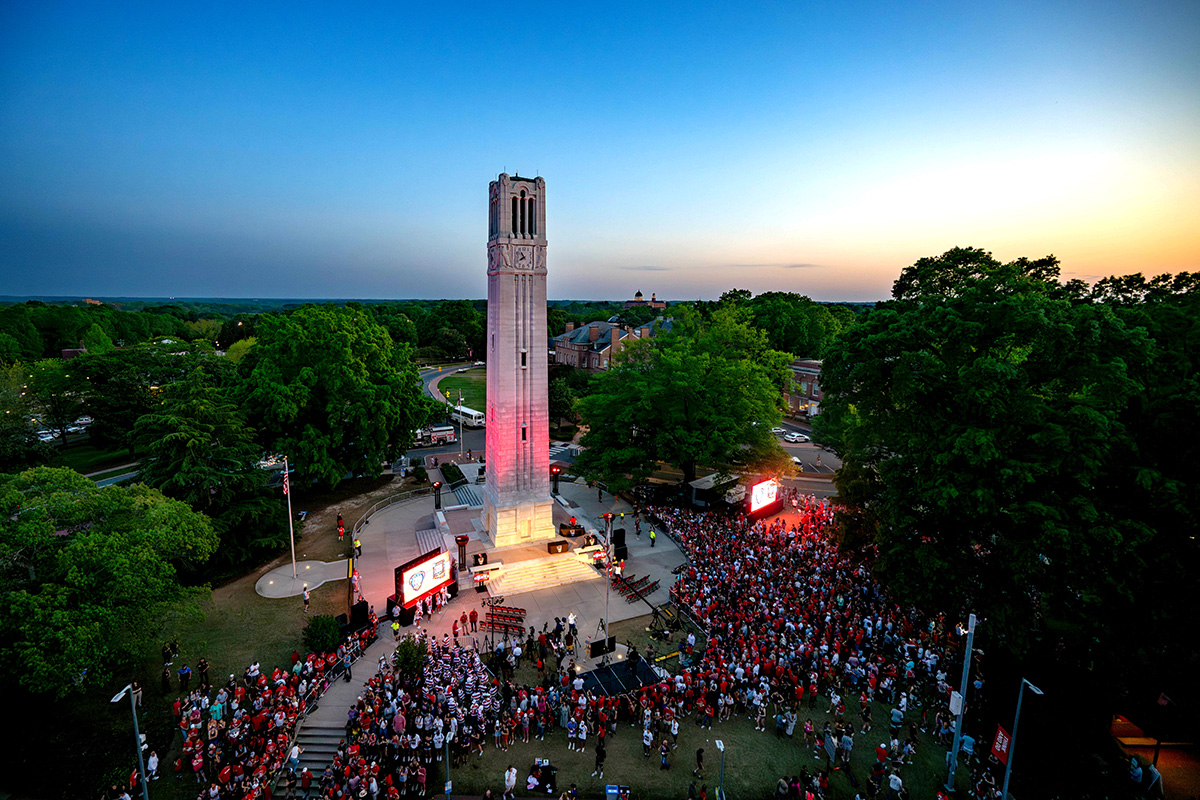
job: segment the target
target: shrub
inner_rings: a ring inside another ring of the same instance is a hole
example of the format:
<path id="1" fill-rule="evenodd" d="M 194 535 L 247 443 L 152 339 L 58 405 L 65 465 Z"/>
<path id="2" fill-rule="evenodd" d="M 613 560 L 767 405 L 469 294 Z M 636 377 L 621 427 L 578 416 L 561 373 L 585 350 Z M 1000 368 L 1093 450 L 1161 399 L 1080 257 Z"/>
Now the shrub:
<path id="1" fill-rule="evenodd" d="M 455 464 L 446 464 L 441 466 L 441 472 L 447 484 L 452 484 L 464 479 L 464 475 L 461 469 Z"/>
<path id="2" fill-rule="evenodd" d="M 340 625 L 334 617 L 326 615 L 319 615 L 310 619 L 303 632 L 303 640 L 307 649 L 313 652 L 326 653 L 336 650 L 342 638 Z"/>
<path id="3" fill-rule="evenodd" d="M 421 465 L 413 467 L 411 473 L 413 478 L 420 483 L 425 483 L 429 480 L 427 471 L 425 467 Z"/>
<path id="4" fill-rule="evenodd" d="M 408 636 L 401 641 L 394 654 L 393 667 L 398 674 L 412 676 L 417 676 L 422 672 L 427 650 L 425 641 L 416 637 Z"/>

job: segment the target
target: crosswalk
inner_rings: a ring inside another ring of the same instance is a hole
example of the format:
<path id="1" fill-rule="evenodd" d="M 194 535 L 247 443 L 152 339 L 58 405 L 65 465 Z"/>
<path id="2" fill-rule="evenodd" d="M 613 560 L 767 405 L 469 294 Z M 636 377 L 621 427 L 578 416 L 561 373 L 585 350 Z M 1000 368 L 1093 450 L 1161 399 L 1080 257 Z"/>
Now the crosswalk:
<path id="1" fill-rule="evenodd" d="M 563 454 L 569 452 L 570 445 L 566 444 L 552 444 L 549 449 L 549 455 L 552 460 L 557 458 Z"/>

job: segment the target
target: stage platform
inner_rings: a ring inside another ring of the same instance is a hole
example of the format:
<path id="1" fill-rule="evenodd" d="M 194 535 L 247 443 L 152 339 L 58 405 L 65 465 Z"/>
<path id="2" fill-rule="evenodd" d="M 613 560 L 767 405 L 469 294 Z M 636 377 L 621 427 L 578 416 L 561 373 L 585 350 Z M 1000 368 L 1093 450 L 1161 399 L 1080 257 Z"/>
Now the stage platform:
<path id="1" fill-rule="evenodd" d="M 631 673 L 629 662 L 623 659 L 610 662 L 608 666 L 599 667 L 581 675 L 584 680 L 584 689 L 606 695 L 618 695 L 627 693 L 667 678 L 667 673 L 648 664 L 645 659 L 638 657 L 636 674 Z M 612 654 L 611 658 L 615 658 L 616 654 Z"/>

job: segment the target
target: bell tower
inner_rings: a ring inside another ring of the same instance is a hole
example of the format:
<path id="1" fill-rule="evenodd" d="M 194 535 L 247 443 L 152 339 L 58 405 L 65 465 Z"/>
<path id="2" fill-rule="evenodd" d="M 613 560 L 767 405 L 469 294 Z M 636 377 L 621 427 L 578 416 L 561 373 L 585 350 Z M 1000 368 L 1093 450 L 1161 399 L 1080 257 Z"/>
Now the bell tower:
<path id="1" fill-rule="evenodd" d="M 549 462 L 546 290 L 545 184 L 542 178 L 531 179 L 501 174 L 489 187 L 487 342 L 486 474 L 482 523 L 494 547 L 554 539 L 553 502 L 550 491 Z"/>

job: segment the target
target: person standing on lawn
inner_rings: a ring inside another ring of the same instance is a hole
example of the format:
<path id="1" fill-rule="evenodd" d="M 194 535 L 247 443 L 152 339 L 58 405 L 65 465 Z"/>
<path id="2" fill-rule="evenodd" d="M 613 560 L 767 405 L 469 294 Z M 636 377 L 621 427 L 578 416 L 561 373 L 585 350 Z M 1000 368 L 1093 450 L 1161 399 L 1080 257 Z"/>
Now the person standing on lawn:
<path id="1" fill-rule="evenodd" d="M 591 776 L 598 777 L 603 780 L 603 768 L 606 755 L 606 750 L 603 736 L 598 741 L 595 750 L 595 769 Z"/>

